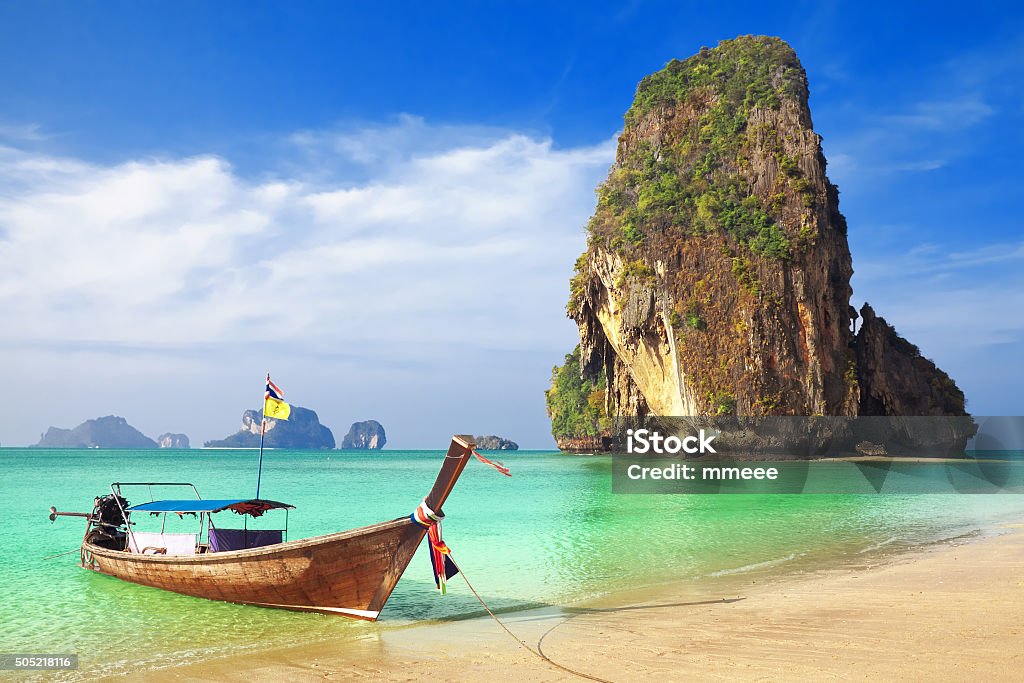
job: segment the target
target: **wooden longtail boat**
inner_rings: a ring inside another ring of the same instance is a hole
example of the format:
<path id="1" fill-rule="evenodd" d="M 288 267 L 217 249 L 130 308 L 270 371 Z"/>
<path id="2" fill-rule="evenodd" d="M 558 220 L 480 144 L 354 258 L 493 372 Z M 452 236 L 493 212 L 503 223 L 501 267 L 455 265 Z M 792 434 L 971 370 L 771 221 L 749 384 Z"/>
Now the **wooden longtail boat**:
<path id="1" fill-rule="evenodd" d="M 226 532 L 213 526 L 213 513 L 229 510 L 258 516 L 266 510 L 293 506 L 266 500 L 203 500 L 185 501 L 156 501 L 125 508 L 120 483 L 111 486 L 112 495 L 96 499 L 93 513 L 65 513 L 50 509 L 51 522 L 58 516 L 87 517 L 87 529 L 81 548 L 81 567 L 124 580 L 196 597 L 268 607 L 324 613 L 375 621 L 428 530 L 408 515 L 366 527 L 305 539 L 248 547 L 265 541 L 257 531 L 243 532 L 256 543 L 242 542 L 242 549 L 221 550 L 215 546 L 230 546 Z M 472 436 L 454 436 L 435 482 L 421 507 L 440 518 L 442 507 L 475 449 Z M 148 534 L 134 531 L 130 517 L 134 513 L 197 514 L 201 524 L 199 536 L 191 535 L 193 548 L 176 541 L 179 534 Z M 202 520 L 208 521 L 208 543 L 202 544 Z M 229 530 L 236 536 L 242 530 Z"/>

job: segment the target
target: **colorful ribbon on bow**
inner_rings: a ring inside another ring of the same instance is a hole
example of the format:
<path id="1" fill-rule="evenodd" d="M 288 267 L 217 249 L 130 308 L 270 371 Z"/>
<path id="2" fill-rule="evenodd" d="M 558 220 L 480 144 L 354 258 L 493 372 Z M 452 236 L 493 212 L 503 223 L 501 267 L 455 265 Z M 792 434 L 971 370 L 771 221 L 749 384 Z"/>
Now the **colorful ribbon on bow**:
<path id="1" fill-rule="evenodd" d="M 410 517 L 413 522 L 426 529 L 430 547 L 429 553 L 436 586 L 442 595 L 446 594 L 446 581 L 458 573 L 458 569 L 450 557 L 451 551 L 441 538 L 441 522 L 444 518 L 443 513 L 436 513 L 429 508 L 424 500 Z"/>
<path id="2" fill-rule="evenodd" d="M 441 534 L 441 522 L 444 518 L 443 513 L 431 511 L 424 499 L 410 516 L 412 522 L 427 530 L 427 534 L 430 545 L 430 558 L 436 586 L 441 591 L 442 595 L 446 594 L 446 581 L 460 572 L 451 557 L 451 549 L 443 542 Z M 481 462 L 492 467 L 506 476 L 511 476 L 509 468 L 499 462 L 489 460 L 474 450 L 471 453 Z"/>
<path id="3" fill-rule="evenodd" d="M 512 476 L 509 468 L 499 462 L 489 460 L 474 450 L 471 452 L 477 459 L 483 463 L 492 467 L 506 476 Z"/>

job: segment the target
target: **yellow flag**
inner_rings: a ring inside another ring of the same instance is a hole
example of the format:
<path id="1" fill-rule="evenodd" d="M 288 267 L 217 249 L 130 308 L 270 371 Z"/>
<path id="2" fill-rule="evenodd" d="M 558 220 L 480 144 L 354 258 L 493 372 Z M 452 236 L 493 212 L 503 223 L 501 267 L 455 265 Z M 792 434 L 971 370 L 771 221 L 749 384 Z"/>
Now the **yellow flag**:
<path id="1" fill-rule="evenodd" d="M 264 416 L 280 420 L 288 420 L 291 410 L 290 405 L 283 401 L 268 397 L 265 399 Z"/>

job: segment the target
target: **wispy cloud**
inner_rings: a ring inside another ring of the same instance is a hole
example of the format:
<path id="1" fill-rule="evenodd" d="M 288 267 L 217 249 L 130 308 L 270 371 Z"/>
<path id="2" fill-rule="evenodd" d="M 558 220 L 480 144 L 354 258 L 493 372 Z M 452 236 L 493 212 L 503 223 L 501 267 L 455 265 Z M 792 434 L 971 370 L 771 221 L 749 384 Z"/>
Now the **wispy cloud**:
<path id="1" fill-rule="evenodd" d="M 1002 274 L 1015 275 L 1020 264 L 1024 263 L 1024 242 L 1016 242 L 989 244 L 965 250 L 947 245 L 926 242 L 919 243 L 899 255 L 899 264 L 896 268 L 891 258 L 866 257 L 857 261 L 857 273 L 875 281 L 898 278 L 930 276 L 934 277 L 963 276 L 963 271 L 985 266 L 985 270 L 989 277 Z M 1010 266 L 1005 272 L 993 269 L 995 265 Z"/>
<path id="2" fill-rule="evenodd" d="M 287 138 L 299 152 L 298 162 L 306 164 L 313 159 L 323 161 L 328 167 L 323 170 L 334 176 L 350 171 L 353 166 L 382 170 L 387 167 L 405 163 L 415 158 L 429 156 L 460 148 L 485 148 L 508 135 L 524 133 L 488 126 L 469 124 L 430 124 L 421 117 L 409 114 L 400 114 L 389 122 L 345 123 L 334 128 L 297 131 Z"/>
<path id="3" fill-rule="evenodd" d="M 884 115 L 880 118 L 882 123 L 902 127 L 935 131 L 959 130 L 971 127 L 980 123 L 993 114 L 994 108 L 982 101 L 978 95 L 966 94 L 958 99 L 945 101 L 920 102 L 914 105 L 908 113 Z"/>
<path id="4" fill-rule="evenodd" d="M 1006 88 L 1007 81 L 1017 82 L 1024 73 L 1024 53 L 1014 44 L 1001 44 L 985 50 L 971 51 L 904 76 L 905 87 L 876 94 L 877 101 L 848 100 L 838 107 L 833 100 L 832 121 L 842 123 L 841 132 L 826 139 L 826 147 L 834 176 L 844 187 L 863 186 L 876 182 L 888 182 L 894 174 L 923 173 L 943 168 L 972 154 L 971 137 L 979 127 L 988 124 L 1018 96 Z"/>
<path id="5" fill-rule="evenodd" d="M 945 167 L 965 151 L 957 136 L 984 122 L 995 113 L 995 109 L 981 100 L 977 94 L 969 93 L 944 102 L 920 101 L 890 113 L 876 113 L 865 115 L 851 133 L 828 141 L 830 174 L 844 186 L 858 185 L 887 178 L 893 174 L 930 172 Z"/>
<path id="6" fill-rule="evenodd" d="M 0 140 L 16 143 L 33 142 L 39 142 L 52 138 L 52 135 L 45 133 L 40 125 L 35 123 L 27 124 L 10 124 L 0 123 Z"/>

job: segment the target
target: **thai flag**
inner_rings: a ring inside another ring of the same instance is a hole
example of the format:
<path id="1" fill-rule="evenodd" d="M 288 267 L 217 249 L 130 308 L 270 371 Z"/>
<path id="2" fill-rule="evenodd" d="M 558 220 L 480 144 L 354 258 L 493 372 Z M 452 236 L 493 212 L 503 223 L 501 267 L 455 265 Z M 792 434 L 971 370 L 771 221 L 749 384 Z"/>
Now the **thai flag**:
<path id="1" fill-rule="evenodd" d="M 267 377 L 265 398 L 271 398 L 279 401 L 283 400 L 283 392 L 276 384 L 272 382 L 269 375 Z"/>

